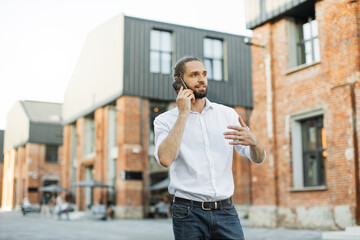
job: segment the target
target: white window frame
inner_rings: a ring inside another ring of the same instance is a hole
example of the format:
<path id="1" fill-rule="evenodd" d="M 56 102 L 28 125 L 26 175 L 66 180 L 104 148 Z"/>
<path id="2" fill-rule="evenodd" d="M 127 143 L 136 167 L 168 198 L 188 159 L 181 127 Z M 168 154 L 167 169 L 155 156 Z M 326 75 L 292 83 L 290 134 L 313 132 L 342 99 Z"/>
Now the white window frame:
<path id="1" fill-rule="evenodd" d="M 83 141 L 83 156 L 85 156 L 85 158 L 90 158 L 95 156 L 95 143 L 96 139 L 95 134 L 95 121 L 94 117 L 86 117 L 84 122 Z"/>
<path id="2" fill-rule="evenodd" d="M 324 112 L 323 109 L 315 109 L 307 112 L 302 113 L 291 116 L 291 138 L 292 160 L 292 175 L 293 185 L 291 191 L 297 191 L 320 190 L 325 190 L 327 186 L 323 186 L 305 187 L 304 184 L 304 174 L 303 157 L 303 153 L 302 134 L 301 121 L 310 118 L 318 116 L 324 116 Z"/>
<path id="3" fill-rule="evenodd" d="M 164 30 L 156 29 L 152 29 L 150 33 L 150 57 L 149 55 L 150 61 L 150 72 L 155 73 L 167 74 L 171 74 L 172 61 L 173 43 L 172 38 L 173 40 L 173 36 L 172 32 Z M 163 33 L 170 34 L 170 39 L 168 44 L 170 45 L 170 49 L 164 49 L 163 46 L 162 41 L 163 36 L 162 35 Z M 160 35 L 159 39 L 158 48 L 154 48 L 153 46 L 152 39 L 152 34 L 156 32 L 158 32 Z M 158 63 L 159 69 L 154 69 L 154 63 L 152 57 L 153 52 L 154 53 L 160 54 L 159 55 Z M 169 66 L 164 69 L 164 63 L 166 63 L 166 61 L 170 61 L 167 65 Z M 164 59 L 163 55 L 170 55 L 168 60 Z"/>
<path id="4" fill-rule="evenodd" d="M 313 65 L 311 64 L 317 63 L 321 61 L 320 47 L 318 35 L 318 28 L 313 31 L 313 27 L 318 25 L 317 20 L 310 17 L 308 19 L 306 22 L 300 22 L 296 19 L 291 17 L 287 17 L 287 28 L 288 50 L 288 69 L 296 68 L 304 66 Z M 306 43 L 310 43 L 311 59 L 310 61 L 306 61 L 306 50 L 302 51 L 300 49 L 300 45 L 305 46 Z M 304 40 L 303 31 L 303 26 L 308 23 L 310 27 L 310 37 Z M 315 31 L 317 34 L 313 35 Z M 301 55 L 305 54 L 304 56 Z"/>
<path id="5" fill-rule="evenodd" d="M 225 43 L 223 39 L 214 38 L 210 37 L 205 37 L 203 41 L 204 60 L 204 64 L 206 69 L 208 72 L 208 80 L 219 81 L 224 81 L 225 79 L 226 72 L 225 71 L 225 52 L 226 48 L 225 47 Z M 218 41 L 221 42 L 221 49 L 222 51 L 221 58 L 215 56 L 214 57 L 212 53 L 208 53 L 207 54 L 206 49 L 207 51 L 205 42 L 210 40 L 211 44 Z M 219 62 L 220 60 L 221 64 L 221 70 L 220 68 L 221 73 L 221 77 L 219 78 L 214 78 L 214 63 L 215 61 Z M 210 63 L 210 66 L 208 66 L 208 63 Z"/>

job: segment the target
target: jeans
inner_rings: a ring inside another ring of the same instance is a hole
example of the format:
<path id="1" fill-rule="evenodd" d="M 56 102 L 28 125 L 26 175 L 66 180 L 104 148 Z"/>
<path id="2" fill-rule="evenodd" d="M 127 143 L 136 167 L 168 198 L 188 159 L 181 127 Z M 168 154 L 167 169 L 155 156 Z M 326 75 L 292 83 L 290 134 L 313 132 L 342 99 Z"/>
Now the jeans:
<path id="1" fill-rule="evenodd" d="M 174 202 L 171 208 L 171 212 L 173 224 L 173 229 L 175 240 L 191 240 L 189 239 L 198 240 L 210 240 L 217 239 L 222 240 L 229 239 L 244 240 L 244 237 L 241 225 L 236 210 L 232 204 L 231 209 L 206 210 L 186 204 Z"/>

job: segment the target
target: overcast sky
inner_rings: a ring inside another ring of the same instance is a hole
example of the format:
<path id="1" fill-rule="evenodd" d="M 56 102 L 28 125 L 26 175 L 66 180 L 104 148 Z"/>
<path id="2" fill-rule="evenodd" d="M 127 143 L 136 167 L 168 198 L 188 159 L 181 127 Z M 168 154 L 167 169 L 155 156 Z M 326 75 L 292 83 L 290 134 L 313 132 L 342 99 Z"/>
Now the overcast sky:
<path id="1" fill-rule="evenodd" d="M 89 32 L 115 16 L 124 13 L 125 15 L 195 27 L 242 35 L 252 34 L 245 27 L 245 12 L 243 0 L 155 0 L 0 0 L 0 129 L 6 129 L 6 118 L 9 111 L 17 100 L 30 100 L 54 102 L 63 102 L 65 90 L 70 80 L 84 43 Z"/>

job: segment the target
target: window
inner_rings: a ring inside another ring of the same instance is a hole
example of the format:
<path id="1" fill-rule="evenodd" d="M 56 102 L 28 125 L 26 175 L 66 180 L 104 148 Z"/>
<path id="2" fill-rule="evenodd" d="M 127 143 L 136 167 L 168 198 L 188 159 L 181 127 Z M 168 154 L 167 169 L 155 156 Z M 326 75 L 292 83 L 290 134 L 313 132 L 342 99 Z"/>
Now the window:
<path id="1" fill-rule="evenodd" d="M 298 63 L 301 64 L 311 64 L 309 63 L 320 61 L 319 43 L 318 36 L 318 25 L 316 20 L 312 20 L 310 17 L 307 22 L 303 23 L 301 23 L 301 38 L 298 42 L 297 44 L 298 58 Z"/>
<path id="2" fill-rule="evenodd" d="M 83 155 L 87 155 L 95 152 L 95 124 L 94 117 L 92 116 L 90 117 L 85 118 L 84 127 L 83 146 Z"/>
<path id="3" fill-rule="evenodd" d="M 72 128 L 71 135 L 71 156 L 69 169 L 70 173 L 71 182 L 72 184 L 76 182 L 76 162 L 77 154 L 76 156 L 77 148 L 77 135 L 76 130 L 77 132 L 76 124 L 73 124 L 71 128 Z M 71 194 L 75 197 L 76 197 L 76 188 L 72 188 L 71 190 Z"/>
<path id="4" fill-rule="evenodd" d="M 172 54 L 172 48 L 171 33 L 166 31 L 154 30 L 152 30 L 150 34 L 150 71 L 153 73 L 157 73 L 170 74 L 171 72 L 171 68 L 172 62 L 171 64 Z"/>
<path id="5" fill-rule="evenodd" d="M 324 130 L 323 125 L 323 118 L 322 116 L 301 121 L 302 134 L 303 156 L 304 185 L 305 186 L 320 186 L 325 185 L 325 178 L 324 161 L 326 157 L 326 143 Z"/>
<path id="6" fill-rule="evenodd" d="M 318 115 L 294 120 L 293 122 L 292 131 L 292 142 L 293 164 L 293 180 L 294 188 L 316 187 L 325 186 L 325 170 L 326 148 L 326 138 L 323 123 L 323 115 Z"/>
<path id="7" fill-rule="evenodd" d="M 46 145 L 46 149 L 45 160 L 46 163 L 57 163 L 58 161 L 58 146 L 56 145 Z"/>
<path id="8" fill-rule="evenodd" d="M 223 73 L 223 66 L 224 62 L 223 55 L 224 57 L 223 50 L 223 41 L 218 39 L 206 38 L 204 40 L 204 61 L 205 67 L 207 71 L 207 78 L 210 80 L 214 80 L 219 81 L 224 80 Z"/>
<path id="9" fill-rule="evenodd" d="M 288 39 L 289 44 L 288 48 L 289 56 L 289 68 L 295 67 L 299 65 L 305 64 L 309 64 L 320 61 L 320 52 L 318 34 L 318 26 L 317 21 L 310 16 L 307 20 L 303 20 L 291 18 L 289 18 Z"/>

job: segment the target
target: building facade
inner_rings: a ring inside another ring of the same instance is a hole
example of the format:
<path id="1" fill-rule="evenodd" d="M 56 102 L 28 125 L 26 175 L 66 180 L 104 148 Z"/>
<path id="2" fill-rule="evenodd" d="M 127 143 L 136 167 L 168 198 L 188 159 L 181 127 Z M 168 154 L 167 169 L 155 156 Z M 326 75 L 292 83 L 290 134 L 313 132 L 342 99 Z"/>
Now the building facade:
<path id="1" fill-rule="evenodd" d="M 63 107 L 64 131 L 64 164 L 62 170 L 62 185 L 69 189 L 75 182 L 93 179 L 107 184 L 109 188 L 94 188 L 92 193 L 90 188 L 72 187 L 78 208 L 83 211 L 88 205 L 110 202 L 115 205 L 117 218 L 140 218 L 148 216 L 151 211 L 150 206 L 167 193 L 167 169 L 160 167 L 153 156 L 154 142 L 153 121 L 156 116 L 173 107 L 176 94 L 172 88 L 171 69 L 177 59 L 186 55 L 193 55 L 203 59 L 208 72 L 209 86 L 208 99 L 233 107 L 247 120 L 252 108 L 251 65 L 251 48 L 243 43 L 244 37 L 223 33 L 136 18 L 120 15 L 91 32 L 85 44 L 72 78 L 66 91 Z M 233 201 L 240 206 L 248 206 L 250 202 L 249 179 L 249 161 L 235 154 L 234 169 L 236 190 Z"/>
<path id="2" fill-rule="evenodd" d="M 286 0 L 278 1 L 256 0 L 247 0 L 247 27 L 253 30 L 253 37 L 248 43 L 252 44 L 252 52 L 254 107 L 250 121 L 256 134 L 262 141 L 266 148 L 268 158 L 263 165 L 251 167 L 251 174 L 253 202 L 250 211 L 250 222 L 253 226 L 325 229 L 342 229 L 359 223 L 360 212 L 359 175 L 360 91 L 360 1 L 340 0 Z"/>
<path id="3" fill-rule="evenodd" d="M 41 196 L 40 188 L 47 185 L 59 183 L 60 177 L 60 167 L 62 155 L 62 133 L 61 104 L 57 103 L 40 102 L 32 101 L 17 101 L 7 115 L 7 124 L 5 132 L 4 149 L 4 153 L 2 193 L 2 210 L 10 210 L 20 205 L 25 197 L 29 199 L 31 204 L 39 204 Z"/>
<path id="4" fill-rule="evenodd" d="M 2 194 L 3 172 L 4 153 L 4 130 L 0 130 L 0 207 L 2 204 Z"/>

